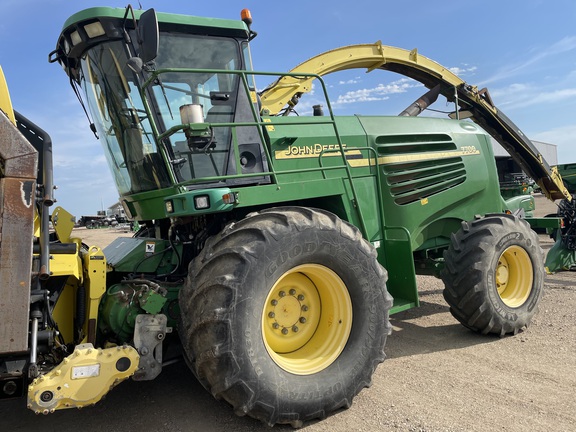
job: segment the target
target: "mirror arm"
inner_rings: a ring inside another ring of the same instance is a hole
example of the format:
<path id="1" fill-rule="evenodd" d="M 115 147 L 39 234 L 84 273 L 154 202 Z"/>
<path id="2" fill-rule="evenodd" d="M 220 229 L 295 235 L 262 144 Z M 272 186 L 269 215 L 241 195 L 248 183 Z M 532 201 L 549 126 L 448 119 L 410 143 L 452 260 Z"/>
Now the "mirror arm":
<path id="1" fill-rule="evenodd" d="M 141 39 L 139 34 L 137 25 L 133 9 L 131 5 L 132 4 L 128 4 L 123 18 L 122 31 L 123 29 L 124 38 L 126 43 L 131 43 L 131 39 L 126 29 L 126 24 L 128 17 L 129 12 L 131 14 L 134 27 L 136 29 L 136 33 L 138 36 L 138 43 L 141 44 Z"/>

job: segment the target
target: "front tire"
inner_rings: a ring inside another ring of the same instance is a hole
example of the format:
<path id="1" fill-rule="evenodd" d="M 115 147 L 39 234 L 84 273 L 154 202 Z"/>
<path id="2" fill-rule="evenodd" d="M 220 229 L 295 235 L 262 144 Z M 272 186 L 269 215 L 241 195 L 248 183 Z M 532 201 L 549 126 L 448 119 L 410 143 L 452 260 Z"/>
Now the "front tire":
<path id="1" fill-rule="evenodd" d="M 463 222 L 460 230 L 452 236 L 451 245 L 445 253 L 445 267 L 441 275 L 445 285 L 444 297 L 449 305 L 452 315 L 465 326 L 474 331 L 484 334 L 492 333 L 502 336 L 509 333 L 514 334 L 529 324 L 537 309 L 542 296 L 544 276 L 543 253 L 537 236 L 526 221 L 507 214 L 489 215 L 470 222 Z"/>
<path id="2" fill-rule="evenodd" d="M 231 225 L 209 240 L 201 253 L 191 264 L 187 283 L 179 294 L 182 317 L 181 337 L 191 368 L 199 380 L 216 398 L 227 400 L 239 415 L 249 415 L 269 425 L 287 423 L 297 426 L 310 419 L 321 418 L 338 409 L 350 407 L 354 396 L 363 388 L 369 386 L 375 367 L 386 358 L 383 349 L 390 330 L 388 316 L 392 300 L 385 287 L 387 275 L 376 259 L 376 252 L 354 227 L 325 211 L 299 207 L 267 209 Z"/>

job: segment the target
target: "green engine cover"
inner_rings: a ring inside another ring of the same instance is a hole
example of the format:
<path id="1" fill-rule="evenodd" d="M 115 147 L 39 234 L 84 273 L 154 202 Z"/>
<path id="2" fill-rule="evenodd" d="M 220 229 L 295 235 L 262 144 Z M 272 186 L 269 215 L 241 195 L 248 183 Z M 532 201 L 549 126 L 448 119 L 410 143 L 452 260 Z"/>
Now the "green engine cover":
<path id="1" fill-rule="evenodd" d="M 173 269 L 172 257 L 173 255 L 172 247 L 168 241 L 151 238 L 125 238 L 121 237 L 116 239 L 103 250 L 109 267 L 118 272 L 137 273 L 159 273 L 164 271 L 168 272 Z M 179 244 L 174 247 L 181 247 Z"/>

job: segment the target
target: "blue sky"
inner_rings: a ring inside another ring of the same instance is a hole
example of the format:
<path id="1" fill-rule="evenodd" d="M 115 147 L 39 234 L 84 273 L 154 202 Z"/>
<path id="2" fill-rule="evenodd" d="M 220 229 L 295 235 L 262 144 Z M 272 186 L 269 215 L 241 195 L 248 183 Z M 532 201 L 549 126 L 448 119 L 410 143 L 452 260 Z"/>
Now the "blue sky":
<path id="1" fill-rule="evenodd" d="M 496 105 L 532 139 L 557 144 L 559 163 L 576 162 L 576 2 L 572 0 L 473 0 L 353 1 L 330 0 L 279 2 L 218 0 L 209 2 L 140 0 L 143 9 L 155 7 L 157 11 L 223 18 L 238 19 L 241 8 L 250 7 L 258 37 L 251 43 L 255 70 L 286 71 L 308 58 L 327 50 L 346 45 L 380 41 L 384 44 L 408 49 L 418 48 L 419 53 L 449 67 L 468 83 L 488 87 Z M 117 200 L 117 194 L 99 143 L 89 130 L 87 121 L 65 75 L 59 66 L 47 63 L 48 53 L 54 49 L 64 21 L 75 12 L 93 6 L 125 7 L 129 0 L 103 2 L 59 0 L 0 0 L 0 40 L 0 62 L 7 79 L 14 107 L 51 134 L 54 145 L 56 196 L 59 204 L 78 217 L 111 205 Z M 397 114 L 425 90 L 395 74 L 379 71 L 367 74 L 362 70 L 344 72 L 327 78 L 331 101 L 335 102 L 336 114 Z M 433 108 L 450 110 L 443 101 L 438 101 Z M 269 82 L 258 82 L 260 88 Z M 138 8 L 138 1 L 133 1 L 133 7 Z M 306 109 L 305 100 L 299 109 Z"/>

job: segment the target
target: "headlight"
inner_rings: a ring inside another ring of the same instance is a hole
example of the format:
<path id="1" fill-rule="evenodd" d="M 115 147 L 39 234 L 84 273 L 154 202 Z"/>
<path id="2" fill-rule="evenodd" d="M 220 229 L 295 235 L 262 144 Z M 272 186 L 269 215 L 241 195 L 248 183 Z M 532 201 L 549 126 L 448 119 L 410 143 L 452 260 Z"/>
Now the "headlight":
<path id="1" fill-rule="evenodd" d="M 210 207 L 210 203 L 209 196 L 207 195 L 200 195 L 194 197 L 194 201 L 195 209 L 197 210 L 206 209 Z"/>

